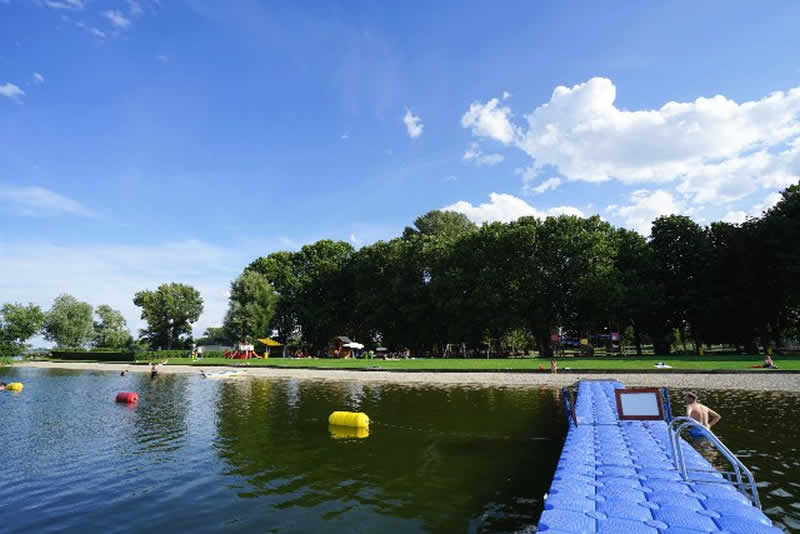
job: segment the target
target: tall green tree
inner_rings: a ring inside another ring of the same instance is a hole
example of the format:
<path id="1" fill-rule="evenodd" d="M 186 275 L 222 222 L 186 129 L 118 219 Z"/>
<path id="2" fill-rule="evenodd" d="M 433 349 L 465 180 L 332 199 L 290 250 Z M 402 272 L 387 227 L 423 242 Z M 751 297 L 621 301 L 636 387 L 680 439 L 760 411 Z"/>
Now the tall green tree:
<path id="1" fill-rule="evenodd" d="M 227 338 L 239 342 L 243 341 L 252 342 L 259 338 L 268 337 L 271 333 L 271 323 L 278 297 L 265 276 L 257 272 L 245 270 L 231 285 L 230 301 L 223 328 Z"/>
<path id="2" fill-rule="evenodd" d="M 53 342 L 60 348 L 79 348 L 87 346 L 94 336 L 93 323 L 93 309 L 91 305 L 85 302 L 81 302 L 71 295 L 63 294 L 55 298 L 52 306 L 45 316 L 44 325 L 44 338 Z"/>
<path id="3" fill-rule="evenodd" d="M 196 340 L 196 345 L 226 345 L 233 342 L 227 336 L 223 327 L 207 327 L 202 336 Z"/>
<path id="4" fill-rule="evenodd" d="M 451 211 L 433 210 L 417 218 L 414 222 L 414 227 L 406 227 L 403 233 L 403 238 L 408 238 L 414 235 L 441 236 L 454 239 L 477 229 L 476 225 L 463 214 Z"/>
<path id="5" fill-rule="evenodd" d="M 203 300 L 199 292 L 191 286 L 179 283 L 166 283 L 161 285 L 155 290 L 145 290 L 137 292 L 132 302 L 141 309 L 141 317 L 146 323 L 146 328 L 140 330 L 140 337 L 148 342 L 153 349 L 162 349 L 183 348 L 185 338 L 191 335 L 191 324 L 198 320 L 203 310 Z"/>
<path id="6" fill-rule="evenodd" d="M 109 305 L 99 305 L 95 312 L 99 320 L 94 322 L 94 338 L 93 343 L 95 347 L 112 348 L 117 349 L 129 346 L 132 342 L 132 338 L 127 329 L 126 320 L 120 311 L 112 309 Z"/>
<path id="7" fill-rule="evenodd" d="M 27 349 L 26 342 L 41 330 L 44 320 L 44 314 L 39 306 L 33 304 L 23 305 L 19 303 L 6 303 L 0 309 L 0 357 L 18 356 Z"/>
<path id="8" fill-rule="evenodd" d="M 258 258 L 246 267 L 245 271 L 253 271 L 263 275 L 275 291 L 278 297 L 270 327 L 277 331 L 277 338 L 281 343 L 285 343 L 293 336 L 299 333 L 299 320 L 297 310 L 299 283 L 295 269 L 296 259 L 297 254 L 292 252 L 280 251 Z"/>

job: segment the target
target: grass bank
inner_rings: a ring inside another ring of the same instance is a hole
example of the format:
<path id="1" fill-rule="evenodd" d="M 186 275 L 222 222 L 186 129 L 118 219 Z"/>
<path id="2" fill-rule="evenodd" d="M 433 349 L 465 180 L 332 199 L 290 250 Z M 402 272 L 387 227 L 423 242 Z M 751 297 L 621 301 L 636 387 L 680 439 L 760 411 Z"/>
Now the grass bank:
<path id="1" fill-rule="evenodd" d="M 205 358 L 195 361 L 188 358 L 168 358 L 167 363 L 171 365 L 218 366 L 245 365 L 251 367 L 271 367 L 337 369 L 427 370 L 450 370 L 459 371 L 538 370 L 542 368 L 549 370 L 549 360 L 533 358 L 519 359 L 467 359 L 453 358 L 449 359 L 369 360 L 352 359 L 346 360 L 278 358 L 241 360 L 231 360 L 223 358 Z M 628 356 L 624 357 L 564 358 L 558 359 L 559 369 L 616 370 L 653 370 L 655 362 L 663 362 L 678 370 L 746 370 L 756 372 L 769 371 L 750 367 L 762 362 L 764 356 L 754 355 L 716 355 L 703 357 L 691 356 L 639 357 Z M 800 356 L 784 356 L 774 360 L 779 368 L 785 370 L 800 370 Z"/>

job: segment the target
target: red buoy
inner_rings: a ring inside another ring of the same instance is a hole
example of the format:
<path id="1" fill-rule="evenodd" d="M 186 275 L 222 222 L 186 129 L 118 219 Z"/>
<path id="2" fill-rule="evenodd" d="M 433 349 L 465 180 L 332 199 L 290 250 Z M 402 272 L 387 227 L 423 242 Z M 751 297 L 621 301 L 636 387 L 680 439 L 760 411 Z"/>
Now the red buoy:
<path id="1" fill-rule="evenodd" d="M 116 396 L 115 402 L 119 403 L 123 403 L 130 404 L 138 402 L 138 394 L 133 392 L 119 392 Z"/>

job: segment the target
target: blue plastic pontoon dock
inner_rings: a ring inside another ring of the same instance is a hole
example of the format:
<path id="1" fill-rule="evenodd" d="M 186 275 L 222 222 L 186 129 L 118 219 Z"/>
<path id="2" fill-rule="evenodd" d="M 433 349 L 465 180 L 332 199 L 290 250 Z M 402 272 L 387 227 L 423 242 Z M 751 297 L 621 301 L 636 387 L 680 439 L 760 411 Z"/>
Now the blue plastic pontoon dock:
<path id="1" fill-rule="evenodd" d="M 710 532 L 725 532 L 735 534 L 781 533 L 761 511 L 754 480 L 747 469 L 740 462 L 729 471 L 718 471 L 689 444 L 680 437 L 681 430 L 693 426 L 686 418 L 678 418 L 670 424 L 666 421 L 620 421 L 614 391 L 625 387 L 616 381 L 580 381 L 574 409 L 577 424 L 571 423 L 538 526 L 539 532 L 558 533 L 692 534 Z M 721 457 L 738 462 L 729 450 L 721 444 Z"/>

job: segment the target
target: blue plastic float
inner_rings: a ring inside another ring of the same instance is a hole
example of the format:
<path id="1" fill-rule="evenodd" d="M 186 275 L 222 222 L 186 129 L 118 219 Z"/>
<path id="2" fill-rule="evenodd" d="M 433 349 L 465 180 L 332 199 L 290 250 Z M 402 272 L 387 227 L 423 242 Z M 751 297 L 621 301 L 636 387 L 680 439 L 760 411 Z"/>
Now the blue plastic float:
<path id="1" fill-rule="evenodd" d="M 690 445 L 678 436 L 675 444 L 680 447 L 685 465 L 693 475 L 685 479 L 673 460 L 672 445 L 667 422 L 663 420 L 619 420 L 615 390 L 625 387 L 616 381 L 580 381 L 574 406 L 567 405 L 570 413 L 570 426 L 538 526 L 538 532 L 557 533 L 691 534 L 714 532 L 741 534 L 781 533 L 753 502 L 758 503 L 758 495 L 748 496 L 719 472 Z"/>

